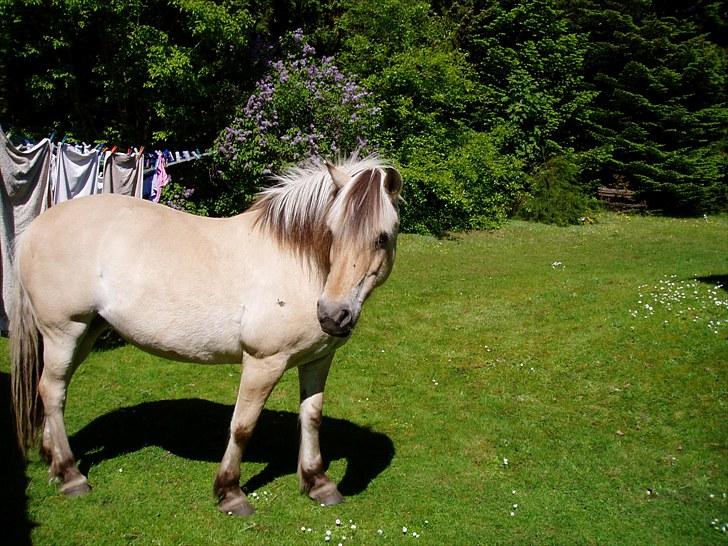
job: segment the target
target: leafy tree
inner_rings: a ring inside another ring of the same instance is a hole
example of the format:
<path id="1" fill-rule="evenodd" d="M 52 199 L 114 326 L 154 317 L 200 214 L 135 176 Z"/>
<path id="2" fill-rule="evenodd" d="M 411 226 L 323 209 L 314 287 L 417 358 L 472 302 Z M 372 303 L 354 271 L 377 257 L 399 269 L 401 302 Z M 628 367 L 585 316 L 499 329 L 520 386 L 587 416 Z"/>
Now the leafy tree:
<path id="1" fill-rule="evenodd" d="M 454 48 L 450 39 L 453 29 L 441 18 L 432 13 L 428 2 L 421 0 L 347 0 L 344 5 L 346 9 L 336 24 L 342 39 L 339 57 L 343 66 L 351 72 L 360 75 L 364 84 L 374 93 L 383 110 L 384 124 L 391 132 L 392 145 L 397 150 L 410 136 L 425 133 L 438 133 L 442 128 L 457 132 L 471 119 L 479 104 L 479 91 L 474 74 L 463 53 Z"/>
<path id="2" fill-rule="evenodd" d="M 241 3 L 220 4 L 212 0 L 138 0 L 101 2 L 97 0 L 14 0 L 0 3 L 0 18 L 3 22 L 5 70 L 14 77 L 7 79 L 7 122 L 30 133 L 41 134 L 53 128 L 80 138 L 100 138 L 146 144 L 209 141 L 237 101 L 247 80 L 248 41 L 252 20 Z"/>
<path id="3" fill-rule="evenodd" d="M 453 46 L 454 25 L 431 10 L 429 3 L 421 0 L 366 1 L 345 2 L 345 12 L 336 22 L 341 38 L 341 61 L 350 71 L 360 74 L 381 108 L 389 151 L 400 163 L 406 180 L 405 203 L 402 208 L 402 226 L 404 230 L 439 234 L 458 229 L 478 229 L 500 225 L 512 210 L 523 188 L 524 179 L 519 159 L 499 153 L 497 138 L 473 128 L 481 128 L 482 88 L 475 73 L 464 52 Z"/>
<path id="4" fill-rule="evenodd" d="M 595 206 L 594 201 L 583 194 L 578 181 L 579 166 L 574 158 L 566 156 L 556 156 L 535 171 L 531 177 L 530 184 L 531 189 L 530 194 L 519 207 L 518 214 L 521 218 L 561 226 L 573 225 L 587 222 L 588 215 Z"/>
<path id="5" fill-rule="evenodd" d="M 469 130 L 464 130 L 454 136 L 431 134 L 410 138 L 400 154 L 403 165 L 402 173 L 407 183 L 406 192 L 401 221 L 404 231 L 441 235 L 450 231 L 497 228 L 511 216 L 522 196 L 526 180 L 518 158 L 501 154 L 495 140 L 486 133 Z"/>

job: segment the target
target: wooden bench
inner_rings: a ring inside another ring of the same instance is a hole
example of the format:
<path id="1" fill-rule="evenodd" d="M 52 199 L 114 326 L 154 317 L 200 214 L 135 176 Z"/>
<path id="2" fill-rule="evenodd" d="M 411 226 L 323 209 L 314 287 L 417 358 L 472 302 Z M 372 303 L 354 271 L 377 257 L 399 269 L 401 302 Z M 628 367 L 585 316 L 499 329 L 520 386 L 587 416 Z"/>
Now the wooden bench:
<path id="1" fill-rule="evenodd" d="M 645 201 L 637 201 L 635 192 L 631 190 L 619 188 L 611 188 L 602 186 L 597 189 L 597 196 L 606 205 L 609 210 L 624 212 L 638 212 L 643 213 L 647 210 L 647 205 Z"/>

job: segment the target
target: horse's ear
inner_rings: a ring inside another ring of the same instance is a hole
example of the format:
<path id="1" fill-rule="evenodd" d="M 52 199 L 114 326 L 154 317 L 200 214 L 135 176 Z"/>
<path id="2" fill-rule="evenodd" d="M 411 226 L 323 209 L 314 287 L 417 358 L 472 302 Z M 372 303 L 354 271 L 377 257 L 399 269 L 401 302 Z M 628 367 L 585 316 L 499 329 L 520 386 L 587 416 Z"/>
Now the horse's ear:
<path id="1" fill-rule="evenodd" d="M 347 174 L 333 164 L 327 160 L 325 164 L 330 175 L 334 183 L 338 189 L 341 189 L 349 182 L 350 178 Z"/>
<path id="2" fill-rule="evenodd" d="M 385 174 L 384 185 L 385 189 L 391 196 L 396 198 L 400 192 L 402 187 L 402 178 L 399 172 L 395 168 L 391 167 L 387 167 L 385 170 L 386 176 Z"/>

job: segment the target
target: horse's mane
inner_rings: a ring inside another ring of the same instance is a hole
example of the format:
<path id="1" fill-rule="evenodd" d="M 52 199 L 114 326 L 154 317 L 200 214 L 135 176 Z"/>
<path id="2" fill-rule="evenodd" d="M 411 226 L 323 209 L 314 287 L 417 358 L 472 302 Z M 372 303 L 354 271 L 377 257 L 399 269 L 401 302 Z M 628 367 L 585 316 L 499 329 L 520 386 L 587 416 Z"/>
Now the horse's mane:
<path id="1" fill-rule="evenodd" d="M 291 250 L 322 272 L 327 272 L 329 268 L 329 256 L 332 239 L 331 229 L 336 229 L 338 234 L 346 238 L 349 245 L 371 244 L 376 237 L 380 225 L 397 214 L 383 187 L 386 165 L 376 155 L 360 159 L 354 156 L 336 164 L 337 168 L 356 180 L 338 191 L 324 163 L 315 159 L 290 169 L 283 174 L 274 177 L 275 184 L 261 192 L 249 210 L 258 214 L 256 225 L 267 231 L 280 245 Z M 357 176 L 368 171 L 369 175 Z"/>

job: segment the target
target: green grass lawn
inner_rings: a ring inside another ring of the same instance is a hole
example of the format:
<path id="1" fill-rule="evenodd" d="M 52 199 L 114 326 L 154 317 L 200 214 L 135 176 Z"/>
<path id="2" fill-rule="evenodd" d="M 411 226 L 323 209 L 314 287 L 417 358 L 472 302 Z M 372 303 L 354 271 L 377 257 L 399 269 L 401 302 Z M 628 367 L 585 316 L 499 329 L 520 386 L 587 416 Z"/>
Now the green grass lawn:
<path id="1" fill-rule="evenodd" d="M 365 545 L 390 544 L 728 544 L 728 471 L 728 288 L 714 288 L 719 280 L 728 285 L 728 217 L 689 220 L 604 215 L 597 224 L 563 229 L 515 221 L 498 231 L 466 234 L 448 240 L 402 235 L 392 278 L 368 301 L 356 333 L 336 358 L 326 392 L 323 447 L 333 476 L 347 497 L 343 506 L 323 508 L 297 493 L 297 384 L 296 373 L 288 373 L 271 398 L 243 466 L 243 479 L 258 513 L 244 520 L 218 514 L 211 491 L 239 381 L 239 366 L 198 366 L 162 361 L 130 347 L 95 352 L 79 370 L 70 387 L 67 420 L 72 445 L 95 490 L 81 499 L 63 499 L 48 481 L 46 468 L 34 453 L 25 472 L 29 485 L 24 499 L 17 461 L 2 476 L 18 527 L 30 534 L 34 544 L 322 544 Z M 2 397 L 7 401 L 7 340 L 1 341 Z M 1 451 L 12 456 L 9 437 Z"/>

